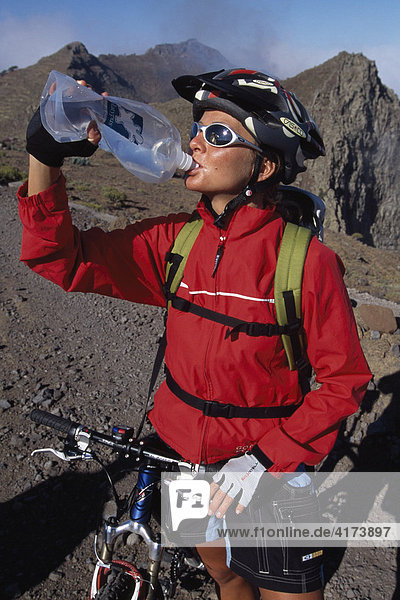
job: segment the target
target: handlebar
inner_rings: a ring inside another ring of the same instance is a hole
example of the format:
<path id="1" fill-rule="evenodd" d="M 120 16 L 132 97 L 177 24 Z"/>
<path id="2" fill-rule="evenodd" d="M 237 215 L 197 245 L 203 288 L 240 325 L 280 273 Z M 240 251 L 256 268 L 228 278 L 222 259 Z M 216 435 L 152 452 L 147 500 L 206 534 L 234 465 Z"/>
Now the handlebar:
<path id="1" fill-rule="evenodd" d="M 67 439 L 76 443 L 79 449 L 80 441 L 85 440 L 86 444 L 93 442 L 110 447 L 127 458 L 146 459 L 149 463 L 166 468 L 166 465 L 184 467 L 191 469 L 197 466 L 185 461 L 172 449 L 165 447 L 162 441 L 152 440 L 143 440 L 139 441 L 133 438 L 133 430 L 117 427 L 113 427 L 113 435 L 106 435 L 91 429 L 83 425 L 70 420 L 39 409 L 35 409 L 31 412 L 30 417 L 35 423 L 49 427 L 59 431 L 65 434 Z"/>
<path id="2" fill-rule="evenodd" d="M 45 411 L 38 409 L 33 409 L 30 415 L 31 419 L 38 424 L 46 426 L 57 430 L 67 434 L 68 435 L 73 435 L 75 431 L 79 426 L 79 424 L 72 421 Z"/>

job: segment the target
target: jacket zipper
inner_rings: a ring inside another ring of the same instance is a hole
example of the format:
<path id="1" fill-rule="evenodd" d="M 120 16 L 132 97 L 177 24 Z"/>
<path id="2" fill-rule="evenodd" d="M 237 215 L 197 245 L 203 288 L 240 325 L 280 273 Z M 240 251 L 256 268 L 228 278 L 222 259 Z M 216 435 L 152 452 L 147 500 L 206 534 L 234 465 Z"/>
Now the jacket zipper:
<path id="1" fill-rule="evenodd" d="M 217 272 L 218 267 L 222 258 L 224 251 L 227 237 L 226 232 L 220 232 L 219 241 L 217 248 L 212 276 L 215 279 Z M 208 425 L 207 420 L 205 420 L 201 435 L 201 461 L 207 459 L 208 452 L 205 451 L 205 447 L 204 442 L 208 433 Z M 210 337 L 205 354 L 204 364 L 205 366 L 204 374 L 207 382 L 207 386 L 210 390 L 210 382 L 208 374 L 207 363 L 208 354 L 209 346 L 212 341 L 213 336 L 211 333 Z M 217 283 L 215 280 L 214 289 L 217 293 Z M 216 297 L 215 296 L 214 305 L 214 309 L 216 309 L 215 305 L 216 301 Z M 213 328 L 217 325 L 214 323 Z"/>
<path id="2" fill-rule="evenodd" d="M 224 252 L 226 239 L 226 235 L 223 235 L 221 232 L 220 236 L 214 263 L 214 267 L 212 275 L 213 279 L 215 277 L 218 267 L 222 258 Z"/>

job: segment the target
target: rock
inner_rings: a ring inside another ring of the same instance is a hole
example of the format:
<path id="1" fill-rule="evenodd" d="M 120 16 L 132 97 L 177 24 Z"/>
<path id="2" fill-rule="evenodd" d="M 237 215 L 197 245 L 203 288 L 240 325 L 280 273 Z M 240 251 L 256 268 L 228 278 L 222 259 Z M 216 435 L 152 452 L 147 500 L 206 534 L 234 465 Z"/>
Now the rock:
<path id="1" fill-rule="evenodd" d="M 397 329 L 397 322 L 392 310 L 389 308 L 372 304 L 364 304 L 359 307 L 359 314 L 367 326 L 372 330 L 376 330 L 382 333 L 394 333 Z"/>
<path id="2" fill-rule="evenodd" d="M 53 401 L 54 397 L 54 392 L 53 390 L 48 388 L 43 388 L 33 399 L 33 403 L 36 404 L 43 404 L 45 408 L 49 408 Z"/>
<path id="3" fill-rule="evenodd" d="M 366 287 L 370 284 L 369 283 L 368 279 L 364 277 L 360 277 L 357 281 L 357 285 L 362 288 L 362 287 Z"/>
<path id="4" fill-rule="evenodd" d="M 372 330 L 370 336 L 370 337 L 372 340 L 376 340 L 381 338 L 381 336 L 380 332 L 376 330 Z"/>
<path id="5" fill-rule="evenodd" d="M 16 190 L 24 183 L 21 179 L 21 181 L 13 181 L 8 183 L 8 187 L 11 189 Z"/>
<path id="6" fill-rule="evenodd" d="M 64 577 L 64 573 L 59 571 L 55 571 L 51 573 L 50 572 L 49 579 L 52 581 L 57 582 L 59 581 Z"/>
<path id="7" fill-rule="evenodd" d="M 4 399 L 0 399 L 0 409 L 6 410 L 10 408 L 11 406 L 11 405 L 8 401 Z"/>
<path id="8" fill-rule="evenodd" d="M 21 448 L 24 446 L 24 442 L 23 438 L 15 434 L 11 436 L 9 443 L 11 447 L 17 448 Z"/>
<path id="9" fill-rule="evenodd" d="M 58 475 L 59 470 L 58 463 L 52 460 L 47 460 L 43 468 L 46 473 L 47 476 L 54 477 Z"/>
<path id="10" fill-rule="evenodd" d="M 400 358 L 400 346 L 399 344 L 395 344 L 391 347 L 391 351 L 393 355 L 397 358 Z"/>

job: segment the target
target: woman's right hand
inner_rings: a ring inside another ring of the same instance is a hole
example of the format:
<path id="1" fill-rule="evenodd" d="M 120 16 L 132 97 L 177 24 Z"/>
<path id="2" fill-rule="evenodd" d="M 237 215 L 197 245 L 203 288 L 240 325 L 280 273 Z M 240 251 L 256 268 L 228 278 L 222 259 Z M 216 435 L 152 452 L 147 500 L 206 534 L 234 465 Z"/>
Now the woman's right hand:
<path id="1" fill-rule="evenodd" d="M 28 195 L 32 195 L 37 194 L 51 186 L 59 178 L 59 169 L 62 165 L 65 157 L 70 156 L 83 156 L 89 157 L 95 152 L 101 139 L 101 134 L 95 121 L 90 122 L 87 129 L 87 139 L 76 142 L 59 143 L 46 131 L 42 124 L 40 116 L 40 110 L 38 109 L 31 119 L 27 129 L 27 142 L 26 147 L 27 151 L 30 155 L 30 162 L 28 184 Z M 77 82 L 84 86 L 91 87 L 83 80 Z M 102 96 L 108 96 L 108 92 L 104 92 Z"/>
<path id="2" fill-rule="evenodd" d="M 90 123 L 88 127 L 88 138 L 90 133 L 90 144 L 88 139 L 79 141 L 61 143 L 57 141 L 47 132 L 42 123 L 40 115 L 40 109 L 37 109 L 28 125 L 26 137 L 27 142 L 26 147 L 27 152 L 43 164 L 49 167 L 59 168 L 63 165 L 64 158 L 77 156 L 88 157 L 94 153 L 100 140 L 100 134 L 95 123 Z"/>
<path id="3" fill-rule="evenodd" d="M 101 139 L 101 134 L 95 121 L 90 122 L 87 129 L 87 139 L 75 142 L 69 142 L 61 143 L 56 141 L 46 130 L 43 126 L 41 121 L 40 110 L 38 109 L 33 116 L 27 128 L 27 151 L 40 162 L 49 167 L 58 168 L 62 166 L 65 157 L 77 156 L 88 157 L 94 153 Z M 76 82 L 85 87 L 91 88 L 92 87 L 83 80 Z M 108 96 L 107 91 L 101 95 Z M 50 95 L 53 90 L 50 87 Z"/>

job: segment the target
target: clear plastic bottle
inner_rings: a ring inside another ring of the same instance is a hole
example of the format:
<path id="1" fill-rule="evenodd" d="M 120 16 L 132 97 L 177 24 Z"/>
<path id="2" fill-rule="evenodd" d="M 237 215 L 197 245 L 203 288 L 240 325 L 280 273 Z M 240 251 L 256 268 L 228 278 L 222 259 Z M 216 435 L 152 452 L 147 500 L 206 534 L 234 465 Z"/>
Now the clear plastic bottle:
<path id="1" fill-rule="evenodd" d="M 180 135 L 176 127 L 169 122 L 159 111 L 149 105 L 128 99 L 100 95 L 89 88 L 79 84 L 72 78 L 56 71 L 51 71 L 41 96 L 40 109 L 42 123 L 48 132 L 59 142 L 77 141 L 87 138 L 87 127 L 90 121 L 95 120 L 101 133 L 100 147 L 112 153 L 126 169 L 144 181 L 159 183 L 166 181 L 171 178 L 177 169 L 189 170 L 195 166 L 191 157 L 182 150 Z"/>

